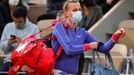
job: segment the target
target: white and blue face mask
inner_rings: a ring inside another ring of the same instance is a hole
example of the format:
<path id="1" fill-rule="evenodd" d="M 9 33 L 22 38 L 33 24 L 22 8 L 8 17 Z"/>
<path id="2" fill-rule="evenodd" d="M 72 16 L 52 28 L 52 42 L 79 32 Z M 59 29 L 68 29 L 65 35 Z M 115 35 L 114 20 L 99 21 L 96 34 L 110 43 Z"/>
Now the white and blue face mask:
<path id="1" fill-rule="evenodd" d="M 76 11 L 72 13 L 72 19 L 76 25 L 77 24 L 79 23 L 79 22 L 82 18 L 82 12 L 80 11 Z"/>

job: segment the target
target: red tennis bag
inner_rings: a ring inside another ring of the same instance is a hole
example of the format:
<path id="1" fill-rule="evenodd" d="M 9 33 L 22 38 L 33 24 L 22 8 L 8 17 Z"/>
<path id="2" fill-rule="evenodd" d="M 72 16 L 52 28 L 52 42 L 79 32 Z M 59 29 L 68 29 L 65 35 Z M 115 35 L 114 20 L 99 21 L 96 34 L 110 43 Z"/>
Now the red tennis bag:
<path id="1" fill-rule="evenodd" d="M 47 40 L 38 39 L 34 36 L 38 33 L 35 34 L 27 38 L 22 41 L 21 42 L 12 54 L 10 58 L 12 63 L 15 65 L 11 67 L 8 72 L 9 74 L 10 75 L 14 75 L 19 71 L 20 71 L 23 66 L 27 66 L 30 68 L 26 70 L 24 71 L 29 75 L 50 75 L 50 74 L 53 69 L 57 59 L 58 59 L 59 56 L 62 51 L 62 47 L 61 46 L 58 48 L 58 52 L 55 54 L 52 48 L 47 47 L 45 44 L 46 41 L 47 43 Z M 53 39 L 56 37 L 52 36 L 51 37 L 47 37 Z"/>

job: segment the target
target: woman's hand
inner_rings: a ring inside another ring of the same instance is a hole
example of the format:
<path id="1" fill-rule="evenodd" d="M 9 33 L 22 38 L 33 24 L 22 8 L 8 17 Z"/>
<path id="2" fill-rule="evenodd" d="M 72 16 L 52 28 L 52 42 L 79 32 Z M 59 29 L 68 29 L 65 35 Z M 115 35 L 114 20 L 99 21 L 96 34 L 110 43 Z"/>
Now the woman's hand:
<path id="1" fill-rule="evenodd" d="M 83 47 L 85 51 L 93 49 L 97 49 L 98 43 L 99 42 L 90 42 L 92 43 L 87 43 L 83 45 Z"/>
<path id="2" fill-rule="evenodd" d="M 115 32 L 112 36 L 112 40 L 115 42 L 116 42 L 120 39 L 125 35 L 125 30 L 122 28 L 121 28 Z"/>
<path id="3" fill-rule="evenodd" d="M 91 47 L 91 49 L 97 49 L 98 43 L 99 42 L 92 42 L 90 43 L 89 43 Z"/>

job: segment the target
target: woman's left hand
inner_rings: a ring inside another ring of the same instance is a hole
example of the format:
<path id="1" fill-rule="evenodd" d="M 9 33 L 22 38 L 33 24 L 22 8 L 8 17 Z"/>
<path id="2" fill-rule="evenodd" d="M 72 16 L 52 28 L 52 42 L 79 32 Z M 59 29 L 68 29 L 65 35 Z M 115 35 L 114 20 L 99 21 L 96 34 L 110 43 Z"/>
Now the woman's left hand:
<path id="1" fill-rule="evenodd" d="M 115 32 L 112 36 L 112 40 L 115 42 L 116 42 L 125 35 L 125 29 L 121 28 Z"/>

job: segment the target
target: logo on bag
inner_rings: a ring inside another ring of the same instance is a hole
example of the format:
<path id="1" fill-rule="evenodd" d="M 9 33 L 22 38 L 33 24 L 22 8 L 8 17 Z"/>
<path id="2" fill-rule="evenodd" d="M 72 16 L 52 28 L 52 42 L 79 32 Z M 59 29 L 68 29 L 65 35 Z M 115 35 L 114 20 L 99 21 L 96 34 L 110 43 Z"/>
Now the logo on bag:
<path id="1" fill-rule="evenodd" d="M 28 44 L 29 43 L 22 43 L 24 44 L 21 44 L 17 47 L 16 52 L 17 50 L 20 54 Z"/>

